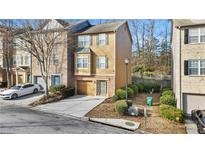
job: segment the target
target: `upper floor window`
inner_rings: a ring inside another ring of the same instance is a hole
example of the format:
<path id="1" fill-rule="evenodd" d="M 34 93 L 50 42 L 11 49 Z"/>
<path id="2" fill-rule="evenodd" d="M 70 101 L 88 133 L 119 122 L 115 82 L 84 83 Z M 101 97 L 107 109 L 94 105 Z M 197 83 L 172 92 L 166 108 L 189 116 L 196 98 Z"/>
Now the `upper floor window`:
<path id="1" fill-rule="evenodd" d="M 184 74 L 187 75 L 205 75 L 205 60 L 187 60 L 189 61 L 185 61 L 185 65 L 184 68 L 185 66 Z"/>
<path id="2" fill-rule="evenodd" d="M 189 61 L 188 62 L 188 71 L 189 75 L 198 75 L 199 71 L 198 73 L 198 68 L 199 64 L 198 66 L 198 60 L 191 60 Z"/>
<path id="3" fill-rule="evenodd" d="M 54 52 L 53 55 L 53 59 L 52 57 L 53 63 L 53 65 L 58 65 L 59 64 L 59 60 L 57 52 Z"/>
<path id="4" fill-rule="evenodd" d="M 97 65 L 97 69 L 98 68 L 104 69 L 108 67 L 108 58 L 105 56 L 100 56 L 98 57 L 97 58 L 97 63 L 96 61 Z"/>
<path id="5" fill-rule="evenodd" d="M 92 45 L 91 44 L 91 36 L 87 35 L 80 35 L 82 36 L 78 36 L 78 47 L 84 47 Z"/>
<path id="6" fill-rule="evenodd" d="M 78 57 L 77 58 L 77 68 L 88 68 L 88 56 L 80 56 Z"/>
<path id="7" fill-rule="evenodd" d="M 185 29 L 185 44 L 190 43 L 190 44 L 193 43 L 200 43 L 205 42 L 205 27 L 203 28 L 195 28 Z"/>
<path id="8" fill-rule="evenodd" d="M 0 39 L 0 49 L 3 49 L 3 41 L 4 40 Z"/>
<path id="9" fill-rule="evenodd" d="M 97 44 L 100 45 L 104 45 L 108 44 L 108 35 L 104 33 L 103 34 L 99 34 L 97 37 Z"/>

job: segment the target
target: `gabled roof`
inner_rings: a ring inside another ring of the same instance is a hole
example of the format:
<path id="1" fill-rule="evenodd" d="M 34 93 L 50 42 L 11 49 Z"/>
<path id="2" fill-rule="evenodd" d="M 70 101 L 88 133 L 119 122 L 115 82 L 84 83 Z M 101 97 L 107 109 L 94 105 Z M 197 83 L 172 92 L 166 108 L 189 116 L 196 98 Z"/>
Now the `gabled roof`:
<path id="1" fill-rule="evenodd" d="M 109 32 L 115 32 L 120 26 L 126 22 L 127 21 L 122 21 L 124 22 L 119 22 L 109 23 L 94 25 L 89 28 L 81 33 L 82 34 L 92 34 L 96 33 Z"/>
<path id="2" fill-rule="evenodd" d="M 205 19 L 173 19 L 174 26 L 179 27 L 185 27 L 196 26 L 205 25 Z"/>

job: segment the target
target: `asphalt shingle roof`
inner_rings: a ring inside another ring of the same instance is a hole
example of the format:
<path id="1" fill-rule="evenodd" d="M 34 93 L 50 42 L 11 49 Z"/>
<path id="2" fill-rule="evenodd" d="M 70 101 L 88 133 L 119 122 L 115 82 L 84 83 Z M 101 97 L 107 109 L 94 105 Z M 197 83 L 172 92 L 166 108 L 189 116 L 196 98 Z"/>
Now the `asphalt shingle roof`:
<path id="1" fill-rule="evenodd" d="M 205 19 L 174 19 L 173 21 L 175 26 L 186 27 L 187 26 L 202 25 L 204 24 L 205 26 Z"/>
<path id="2" fill-rule="evenodd" d="M 82 34 L 87 34 L 98 33 L 107 32 L 116 31 L 119 27 L 120 26 L 124 23 L 126 22 L 124 20 L 123 22 L 119 22 L 111 23 L 102 24 L 94 25 L 89 28 L 81 33 Z"/>

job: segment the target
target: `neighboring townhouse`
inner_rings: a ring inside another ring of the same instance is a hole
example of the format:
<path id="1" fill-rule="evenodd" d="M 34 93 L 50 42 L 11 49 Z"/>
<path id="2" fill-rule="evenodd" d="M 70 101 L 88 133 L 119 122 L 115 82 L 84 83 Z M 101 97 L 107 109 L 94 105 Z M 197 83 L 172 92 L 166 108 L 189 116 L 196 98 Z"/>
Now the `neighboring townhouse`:
<path id="1" fill-rule="evenodd" d="M 205 109 L 205 20 L 189 20 L 185 19 L 183 20 L 173 20 L 172 41 L 172 46 L 173 68 L 173 79 L 172 81 L 173 85 L 173 89 L 177 102 L 177 107 L 183 110 L 186 114 L 190 115 L 192 110 L 197 109 Z"/>
<path id="2" fill-rule="evenodd" d="M 0 82 L 7 80 L 5 78 L 5 70 L 3 68 L 4 63 L 3 60 L 3 31 L 1 30 L 2 28 L 0 30 Z"/>
<path id="3" fill-rule="evenodd" d="M 69 87 L 74 87 L 74 56 L 73 51 L 77 45 L 72 42 L 76 42 L 74 34 L 90 26 L 90 24 L 87 20 L 83 20 L 78 22 L 73 22 L 69 23 L 63 20 L 57 19 L 53 19 L 47 21 L 44 26 L 43 29 L 47 30 L 51 29 L 52 30 L 61 31 L 60 36 L 59 34 L 57 43 L 55 44 L 53 54 L 51 60 L 51 65 L 49 71 L 49 75 L 50 73 L 48 84 L 49 82 L 49 86 L 58 85 L 65 85 Z M 36 58 L 32 57 L 32 69 L 31 74 L 33 83 L 38 83 L 42 85 L 43 86 L 45 86 L 44 80 L 42 78 L 40 69 L 39 64 Z"/>
<path id="4" fill-rule="evenodd" d="M 132 44 L 132 40 L 130 30 L 127 22 L 118 22 L 116 23 L 111 23 L 94 25 L 90 27 L 86 30 L 78 34 L 78 47 L 75 52 L 75 70 L 74 72 L 75 76 L 75 80 L 76 94 L 89 95 L 94 95 L 107 96 L 109 97 L 115 94 L 116 89 L 126 86 L 126 68 L 124 60 L 127 58 L 131 59 Z M 128 82 L 131 84 L 131 60 L 128 67 Z"/>

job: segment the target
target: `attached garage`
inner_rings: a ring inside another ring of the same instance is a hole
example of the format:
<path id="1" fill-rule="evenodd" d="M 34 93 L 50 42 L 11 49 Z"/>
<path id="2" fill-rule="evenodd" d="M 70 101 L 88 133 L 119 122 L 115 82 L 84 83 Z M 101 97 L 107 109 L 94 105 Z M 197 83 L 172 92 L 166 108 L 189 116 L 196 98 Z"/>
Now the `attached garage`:
<path id="1" fill-rule="evenodd" d="M 42 77 L 40 76 L 34 76 L 34 83 L 37 84 L 41 85 L 45 90 L 45 85 L 46 85 Z"/>
<path id="2" fill-rule="evenodd" d="M 77 81 L 77 94 L 84 95 L 94 95 L 94 85 L 92 81 Z"/>
<path id="3" fill-rule="evenodd" d="M 187 94 L 183 94 L 183 108 L 185 113 L 190 115 L 192 110 L 197 109 L 204 109 L 205 111 L 205 95 L 199 95 Z"/>

